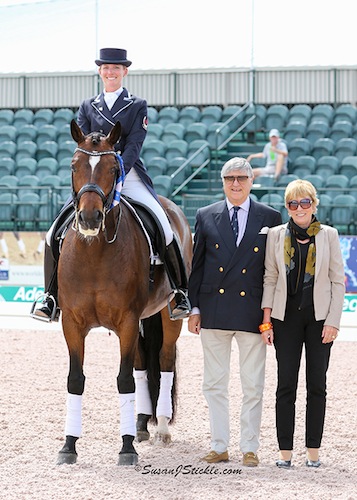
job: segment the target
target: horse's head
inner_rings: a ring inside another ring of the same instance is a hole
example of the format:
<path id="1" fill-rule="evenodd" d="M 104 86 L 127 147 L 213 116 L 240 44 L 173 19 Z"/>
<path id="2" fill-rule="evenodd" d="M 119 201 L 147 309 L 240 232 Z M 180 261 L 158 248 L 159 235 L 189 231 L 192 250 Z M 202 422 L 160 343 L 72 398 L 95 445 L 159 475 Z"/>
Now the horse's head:
<path id="1" fill-rule="evenodd" d="M 114 147 L 121 134 L 121 126 L 118 121 L 108 135 L 95 132 L 85 136 L 76 122 L 72 119 L 71 126 L 71 133 L 74 140 L 78 145 L 74 153 L 71 164 L 72 176 L 72 191 L 76 214 L 75 226 L 84 237 L 90 237 L 97 236 L 101 228 L 104 229 L 105 215 L 109 209 L 113 200 L 116 181 L 119 172 L 120 166 Z"/>

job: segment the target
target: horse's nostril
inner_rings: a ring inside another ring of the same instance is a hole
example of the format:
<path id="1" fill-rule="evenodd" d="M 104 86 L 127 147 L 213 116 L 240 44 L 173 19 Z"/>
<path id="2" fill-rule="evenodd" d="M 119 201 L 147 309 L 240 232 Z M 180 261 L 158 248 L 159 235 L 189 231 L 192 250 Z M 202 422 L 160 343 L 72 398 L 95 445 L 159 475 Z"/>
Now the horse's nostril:
<path id="1" fill-rule="evenodd" d="M 79 223 L 84 227 L 89 229 L 93 229 L 98 227 L 101 223 L 103 218 L 103 213 L 99 210 L 94 210 L 90 211 L 86 210 L 81 210 L 79 213 Z"/>

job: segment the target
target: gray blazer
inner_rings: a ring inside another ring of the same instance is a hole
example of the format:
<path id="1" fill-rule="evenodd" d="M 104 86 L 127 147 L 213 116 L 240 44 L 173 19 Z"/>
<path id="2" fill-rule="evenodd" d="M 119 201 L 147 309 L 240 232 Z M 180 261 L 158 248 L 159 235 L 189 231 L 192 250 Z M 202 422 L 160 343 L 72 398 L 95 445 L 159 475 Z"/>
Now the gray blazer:
<path id="1" fill-rule="evenodd" d="M 325 320 L 324 324 L 339 329 L 343 306 L 345 290 L 344 277 L 344 267 L 337 229 L 321 224 L 321 229 L 315 238 L 316 250 L 316 264 L 314 280 L 313 298 L 316 321 Z M 271 317 L 283 321 L 285 314 L 287 298 L 287 279 L 284 261 L 284 241 L 287 223 L 282 225 L 269 229 L 266 247 L 264 285 L 262 303 L 262 308 L 272 308 Z"/>

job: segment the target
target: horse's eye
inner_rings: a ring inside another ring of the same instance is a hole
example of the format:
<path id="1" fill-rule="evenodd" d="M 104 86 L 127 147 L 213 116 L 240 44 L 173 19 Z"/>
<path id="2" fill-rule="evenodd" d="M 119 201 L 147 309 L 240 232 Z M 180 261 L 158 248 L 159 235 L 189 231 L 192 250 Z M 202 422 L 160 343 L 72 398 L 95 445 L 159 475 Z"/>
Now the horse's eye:
<path id="1" fill-rule="evenodd" d="M 76 168 L 72 163 L 71 165 L 71 170 L 73 173 L 76 172 Z"/>

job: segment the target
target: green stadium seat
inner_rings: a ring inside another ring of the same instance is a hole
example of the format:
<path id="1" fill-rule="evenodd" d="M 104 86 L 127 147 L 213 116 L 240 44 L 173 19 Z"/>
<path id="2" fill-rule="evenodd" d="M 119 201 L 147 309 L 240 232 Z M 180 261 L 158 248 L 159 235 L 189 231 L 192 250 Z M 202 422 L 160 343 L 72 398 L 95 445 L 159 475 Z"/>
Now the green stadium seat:
<path id="1" fill-rule="evenodd" d="M 11 125 L 13 122 L 14 117 L 14 113 L 12 110 L 8 109 L 1 109 L 0 112 L 0 126 L 7 125 Z"/>
<path id="2" fill-rule="evenodd" d="M 11 175 L 14 173 L 15 169 L 15 161 L 13 158 L 7 157 L 4 157 L 0 158 L 0 178 L 5 175 Z"/>
<path id="3" fill-rule="evenodd" d="M 154 188 L 158 195 L 161 195 L 165 197 L 169 197 L 171 195 L 173 187 L 173 181 L 171 177 L 167 175 L 158 175 L 160 176 L 156 176 L 153 180 Z"/>
<path id="4" fill-rule="evenodd" d="M 11 141 L 5 141 L 0 144 L 0 158 L 9 157 L 14 159 L 17 150 L 17 146 L 15 142 Z"/>
<path id="5" fill-rule="evenodd" d="M 175 123 L 178 121 L 179 115 L 179 109 L 174 106 L 166 106 L 161 109 L 158 113 L 157 123 L 160 123 L 164 127 L 170 123 Z"/>
<path id="6" fill-rule="evenodd" d="M 288 146 L 292 140 L 298 138 L 302 138 L 304 137 L 306 132 L 306 128 L 307 128 L 305 123 L 301 121 L 289 121 L 286 126 L 283 137 Z"/>
<path id="7" fill-rule="evenodd" d="M 229 138 L 230 134 L 229 127 L 224 125 L 224 123 L 220 122 L 215 122 L 208 126 L 207 132 L 206 139 L 212 149 L 216 149 L 219 147 Z"/>
<path id="8" fill-rule="evenodd" d="M 317 119 L 315 120 L 319 120 L 326 121 L 330 126 L 333 121 L 335 112 L 333 106 L 329 104 L 319 104 L 314 107 L 313 107 L 311 115 L 311 121 Z"/>
<path id="9" fill-rule="evenodd" d="M 302 122 L 306 125 L 309 123 L 312 112 L 312 108 L 308 105 L 304 104 L 297 104 L 293 106 L 292 107 L 289 112 L 288 123 L 291 121 L 298 121 Z"/>
<path id="10" fill-rule="evenodd" d="M 16 162 L 19 162 L 21 159 L 26 158 L 36 158 L 37 146 L 36 142 L 30 141 L 23 141 L 17 145 L 17 151 L 15 156 Z"/>
<path id="11" fill-rule="evenodd" d="M 265 121 L 265 129 L 270 130 L 274 128 L 279 130 L 281 133 L 285 128 L 287 122 L 289 114 L 289 110 L 287 106 L 282 104 L 272 104 L 267 110 Z"/>
<path id="12" fill-rule="evenodd" d="M 309 141 L 305 138 L 296 138 L 291 141 L 288 148 L 289 159 L 293 164 L 299 156 L 306 155 L 310 155 L 311 149 L 311 145 Z"/>
<path id="13" fill-rule="evenodd" d="M 70 124 L 64 124 L 58 131 L 57 136 L 57 140 L 58 144 L 59 144 L 66 141 L 73 141 L 72 134 L 71 136 Z"/>
<path id="14" fill-rule="evenodd" d="M 165 143 L 168 145 L 173 141 L 178 139 L 182 140 L 184 138 L 185 128 L 182 124 L 178 123 L 169 123 L 164 127 L 163 132 L 160 139 Z"/>
<path id="15" fill-rule="evenodd" d="M 345 194 L 346 189 L 347 189 L 349 184 L 349 180 L 346 176 L 339 174 L 329 176 L 326 180 L 325 186 L 326 190 L 325 193 L 329 195 L 331 198 L 335 199 L 335 195 L 336 196 L 340 194 Z"/>
<path id="16" fill-rule="evenodd" d="M 54 125 L 50 124 L 46 124 L 42 126 L 38 129 L 38 131 L 36 141 L 38 146 L 41 146 L 44 142 L 49 141 L 57 141 L 58 130 L 57 129 Z"/>
<path id="17" fill-rule="evenodd" d="M 208 128 L 206 124 L 199 122 L 196 122 L 189 124 L 186 129 L 184 136 L 184 140 L 189 143 L 195 140 L 205 140 L 207 135 Z"/>
<path id="18" fill-rule="evenodd" d="M 158 156 L 163 157 L 165 157 L 166 148 L 167 148 L 166 144 L 162 142 L 163 141 L 156 139 L 154 139 L 148 142 L 144 141 L 141 152 L 141 156 L 145 164 L 145 165 L 149 164 L 151 159 Z"/>
<path id="19" fill-rule="evenodd" d="M 158 175 L 162 175 L 166 174 L 167 167 L 168 163 L 165 157 L 153 157 L 150 161 L 146 166 L 148 170 L 148 172 L 151 178 L 153 178 Z"/>
<path id="20" fill-rule="evenodd" d="M 14 115 L 13 124 L 19 131 L 24 125 L 28 124 L 32 124 L 33 123 L 34 115 L 33 111 L 30 109 L 23 108 L 25 109 L 20 109 L 15 112 Z"/>
<path id="21" fill-rule="evenodd" d="M 180 156 L 181 157 L 187 157 L 188 147 L 188 143 L 184 140 L 177 139 L 170 142 L 167 146 L 167 147 L 165 154 L 165 158 L 167 159 L 168 163 L 172 158 Z"/>
<path id="22" fill-rule="evenodd" d="M 16 218 L 16 205 L 18 201 L 18 197 L 15 193 L 5 192 L 0 192 L 0 224 L 1 230 L 13 230 L 13 224 Z"/>
<path id="23" fill-rule="evenodd" d="M 7 174 L 9 175 L 5 175 L 0 178 L 0 185 L 3 186 L 12 187 L 16 187 L 18 184 L 18 177 L 12 174 Z"/>
<path id="24" fill-rule="evenodd" d="M 350 104 L 341 104 L 335 109 L 334 120 L 335 122 L 341 120 L 345 120 L 353 124 L 357 122 L 357 108 L 354 106 Z"/>
<path id="25" fill-rule="evenodd" d="M 315 142 L 312 148 L 311 154 L 315 157 L 316 160 L 323 156 L 330 156 L 334 154 L 335 146 L 335 145 L 334 141 L 329 138 L 320 138 Z"/>
<path id="26" fill-rule="evenodd" d="M 36 157 L 37 161 L 39 161 L 43 158 L 50 157 L 56 158 L 58 150 L 58 145 L 56 141 L 49 140 L 42 143 L 38 148 L 36 153 Z"/>
<path id="27" fill-rule="evenodd" d="M 51 109 L 44 108 L 37 110 L 34 115 L 33 124 L 37 129 L 38 129 L 47 124 L 52 124 L 53 120 L 54 113 Z"/>
<path id="28" fill-rule="evenodd" d="M 341 194 L 334 197 L 330 212 L 330 223 L 333 227 L 337 228 L 340 233 L 345 234 L 354 234 L 356 227 L 356 223 L 354 219 L 355 200 L 353 196 L 348 194 Z"/>
<path id="29" fill-rule="evenodd" d="M 9 141 L 16 142 L 17 132 L 17 128 L 12 125 L 2 125 L 0 128 L 0 144 L 4 142 Z"/>
<path id="30" fill-rule="evenodd" d="M 333 156 L 322 156 L 317 160 L 315 173 L 321 176 L 326 179 L 331 175 L 333 175 L 337 173 L 339 168 L 340 163 L 337 157 Z"/>
<path id="31" fill-rule="evenodd" d="M 265 106 L 260 104 L 253 104 L 245 110 L 244 121 L 245 122 L 250 118 L 255 115 L 255 119 L 250 122 L 245 128 L 245 132 L 253 132 L 260 131 L 265 129 L 265 121 L 267 110 Z"/>
<path id="32" fill-rule="evenodd" d="M 231 133 L 235 132 L 243 123 L 244 119 L 244 111 L 242 111 L 242 106 L 236 105 L 229 105 L 223 109 L 220 121 L 226 123 L 230 119 L 228 126 Z"/>
<path id="33" fill-rule="evenodd" d="M 36 142 L 37 134 L 37 128 L 32 124 L 26 124 L 18 130 L 17 136 L 16 139 L 17 145 L 25 141 L 29 141 Z"/>
<path id="34" fill-rule="evenodd" d="M 163 125 L 158 123 L 151 123 L 149 122 L 148 126 L 147 135 L 145 140 L 150 137 L 156 139 L 161 139 L 164 129 Z"/>
<path id="35" fill-rule="evenodd" d="M 198 139 L 188 143 L 187 157 L 190 161 L 190 166 L 194 168 L 199 167 L 211 158 L 211 150 L 208 141 L 202 139 Z"/>
<path id="36" fill-rule="evenodd" d="M 200 121 L 201 113 L 200 109 L 196 106 L 185 106 L 180 110 L 178 119 L 178 123 L 182 124 L 186 129 L 191 123 L 198 122 Z"/>
<path id="37" fill-rule="evenodd" d="M 346 156 L 346 157 L 342 159 L 338 173 L 344 175 L 350 179 L 356 175 L 357 175 L 357 156 Z"/>
<path id="38" fill-rule="evenodd" d="M 202 109 L 201 114 L 200 121 L 206 125 L 208 127 L 209 127 L 214 123 L 220 122 L 223 110 L 220 106 L 212 105 L 208 105 Z"/>
<path id="39" fill-rule="evenodd" d="M 319 204 L 317 208 L 317 217 L 320 222 L 327 224 L 329 224 L 330 220 L 330 212 L 332 204 L 332 200 L 330 196 L 324 193 L 322 193 L 318 195 L 319 200 Z"/>
<path id="40" fill-rule="evenodd" d="M 312 183 L 317 190 L 324 187 L 325 185 L 325 180 L 322 176 L 315 174 L 309 174 L 304 177 L 304 180 L 306 180 Z"/>
<path id="41" fill-rule="evenodd" d="M 316 166 L 316 160 L 313 156 L 309 155 L 303 155 L 296 158 L 296 159 L 292 166 L 292 173 L 296 175 L 301 178 L 302 178 L 306 175 L 308 175 L 315 172 Z"/>
<path id="42" fill-rule="evenodd" d="M 191 172 L 189 172 L 190 168 L 187 163 L 186 167 L 179 172 L 177 172 L 180 167 L 188 160 L 183 157 L 173 157 L 168 163 L 166 174 L 172 177 L 174 186 L 177 186 L 183 183 Z"/>
<path id="43" fill-rule="evenodd" d="M 331 128 L 329 136 L 336 144 L 342 138 L 352 137 L 353 130 L 353 126 L 351 122 L 349 121 L 345 121 L 339 120 L 334 122 Z"/>
<path id="44" fill-rule="evenodd" d="M 148 107 L 148 121 L 149 125 L 155 123 L 157 123 L 158 116 L 158 112 L 156 108 L 152 107 Z"/>
<path id="45" fill-rule="evenodd" d="M 77 143 L 72 139 L 72 140 L 63 142 L 58 144 L 58 149 L 56 157 L 58 162 L 65 158 L 72 157 L 77 146 Z"/>
<path id="46" fill-rule="evenodd" d="M 322 139 L 328 137 L 330 132 L 330 126 L 324 121 L 313 119 L 307 127 L 305 137 L 308 139 L 312 146 L 313 146 L 318 139 Z"/>
<path id="47" fill-rule="evenodd" d="M 336 144 L 334 152 L 334 156 L 336 156 L 340 161 L 341 162 L 344 157 L 349 156 L 353 156 L 357 154 L 357 139 L 351 138 L 341 138 Z"/>
<path id="48" fill-rule="evenodd" d="M 59 131 L 65 124 L 69 124 L 74 117 L 74 113 L 71 109 L 67 108 L 60 108 L 55 111 L 53 117 L 53 124 Z"/>
<path id="49" fill-rule="evenodd" d="M 16 163 L 15 174 L 19 179 L 27 175 L 34 175 L 36 171 L 37 167 L 37 161 L 33 158 L 27 157 L 29 158 L 20 158 Z"/>
<path id="50" fill-rule="evenodd" d="M 298 179 L 298 176 L 293 174 L 284 174 L 286 175 L 282 175 L 275 181 L 275 185 L 278 187 L 285 187 L 291 182 Z"/>

